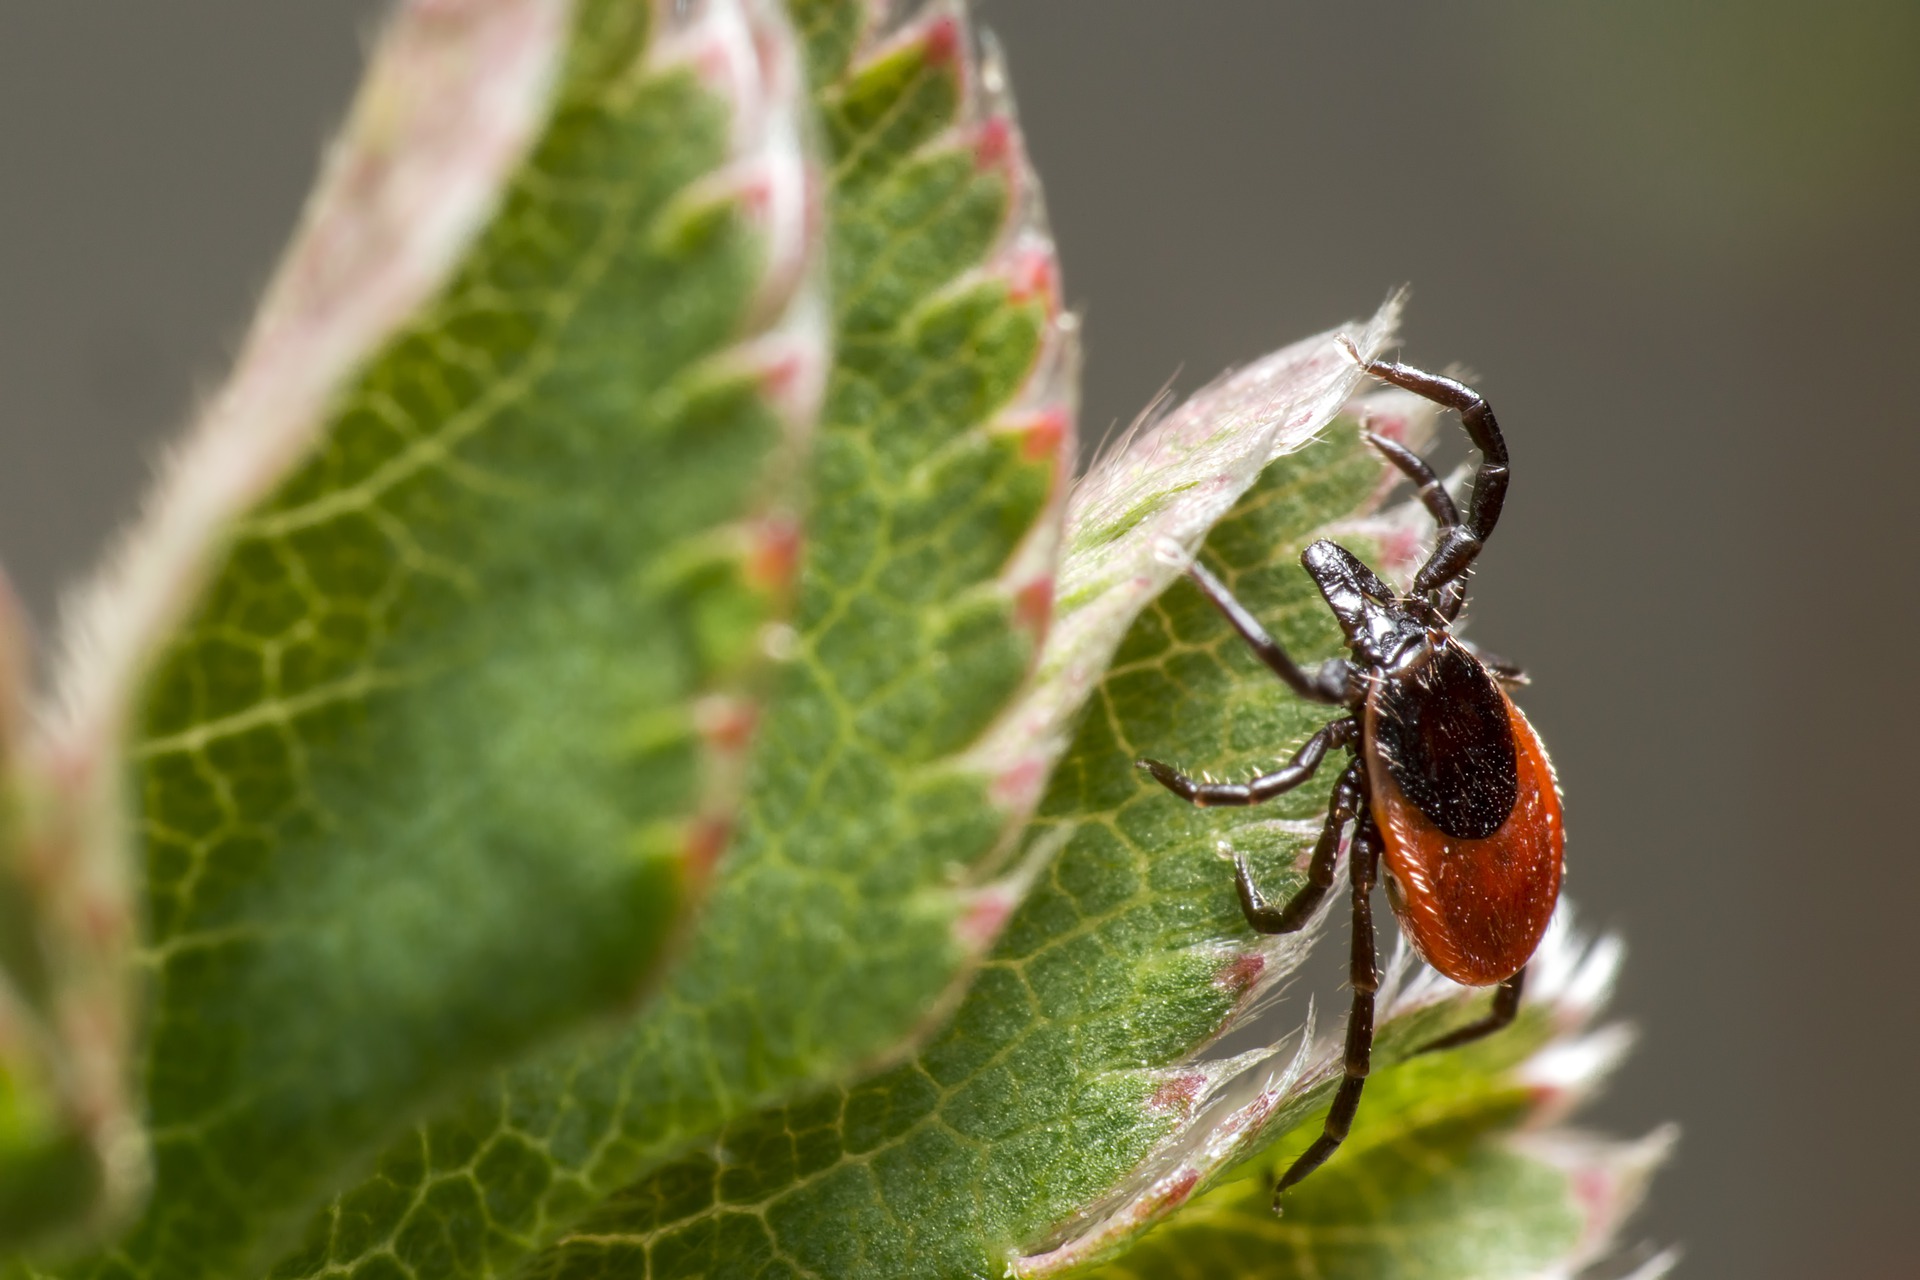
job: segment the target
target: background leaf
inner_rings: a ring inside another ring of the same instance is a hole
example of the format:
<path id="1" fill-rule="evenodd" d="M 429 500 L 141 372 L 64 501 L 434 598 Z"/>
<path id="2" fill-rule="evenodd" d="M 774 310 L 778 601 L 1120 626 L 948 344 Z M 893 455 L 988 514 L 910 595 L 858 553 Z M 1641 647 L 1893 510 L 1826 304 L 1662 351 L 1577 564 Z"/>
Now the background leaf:
<path id="1" fill-rule="evenodd" d="M 1150 747 L 1197 768 L 1282 755 L 1328 717 L 1325 709 L 1295 703 L 1183 579 L 1147 606 L 1125 638 L 1049 788 L 1034 835 L 1072 834 L 1015 915 L 952 1020 L 914 1062 L 734 1123 L 717 1141 L 629 1187 L 529 1269 L 544 1280 L 621 1276 L 938 1276 L 1002 1274 L 1024 1245 L 1121 1191 L 1144 1163 L 1178 1143 L 1246 1062 L 1207 1062 L 1205 1048 L 1299 963 L 1310 937 L 1251 939 L 1235 905 L 1222 842 L 1246 849 L 1276 893 L 1285 893 L 1332 779 L 1241 816 L 1176 804 L 1132 765 Z M 1331 652 L 1338 634 L 1294 557 L 1326 522 L 1362 510 L 1382 492 L 1380 466 L 1348 417 L 1337 419 L 1324 440 L 1270 468 L 1208 541 L 1208 557 L 1299 655 Z M 1312 421 L 1289 444 L 1298 449 L 1322 423 Z"/>
<path id="2" fill-rule="evenodd" d="M 974 747 L 1026 688 L 1048 601 L 1072 405 L 1072 325 L 1059 311 L 1055 266 L 996 65 L 975 63 L 959 15 L 936 10 L 895 31 L 871 28 L 872 7 L 843 0 L 814 0 L 791 10 L 809 45 L 822 125 L 833 161 L 830 245 L 837 351 L 817 440 L 792 663 L 757 743 L 747 807 L 700 923 L 658 999 L 619 1035 L 512 1072 L 388 1151 L 375 1175 L 338 1199 L 276 1275 L 388 1269 L 435 1276 L 502 1274 L 612 1190 L 743 1112 L 906 1048 L 1005 915 L 977 911 L 1036 797 L 1037 780 L 976 758 Z"/>
<path id="3" fill-rule="evenodd" d="M 144 684 L 133 752 L 146 857 L 153 997 L 144 1070 L 156 1165 L 154 1200 L 133 1234 L 87 1274 L 243 1274 L 414 1113 L 538 1041 L 634 1000 L 715 857 L 739 774 L 737 733 L 784 584 L 793 513 L 783 492 L 826 358 L 803 267 L 808 200 L 797 51 L 775 15 L 722 7 L 749 40 L 724 67 L 685 58 L 643 4 L 556 5 L 507 0 L 455 8 L 418 3 L 400 12 L 236 385 L 248 387 L 262 361 L 335 358 L 327 325 L 288 323 L 289 301 L 383 219 L 432 223 L 438 207 L 412 208 L 410 179 L 454 177 L 476 188 L 463 245 L 409 313 L 364 316 L 346 337 L 376 335 L 312 425 L 264 416 L 218 429 L 175 472 L 189 492 L 248 462 L 267 496 L 209 535 L 204 587 Z M 497 77 L 518 75 L 526 150 L 486 134 Z M 488 162 L 450 175 L 432 164 L 436 126 L 478 140 Z M 373 273 L 325 283 L 380 293 Z"/>

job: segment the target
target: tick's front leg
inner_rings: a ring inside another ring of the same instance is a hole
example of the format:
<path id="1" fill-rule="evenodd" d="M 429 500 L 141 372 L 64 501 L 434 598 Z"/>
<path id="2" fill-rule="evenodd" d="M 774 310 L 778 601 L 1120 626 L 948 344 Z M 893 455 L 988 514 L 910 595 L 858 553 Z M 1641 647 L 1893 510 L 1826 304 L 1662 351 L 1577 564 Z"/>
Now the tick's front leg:
<path id="1" fill-rule="evenodd" d="M 1306 741 L 1288 764 L 1280 770 L 1237 784 L 1203 782 L 1192 779 L 1159 760 L 1143 759 L 1137 764 L 1174 794 L 1200 807 L 1243 807 L 1264 802 L 1296 788 L 1314 775 L 1330 747 L 1343 746 L 1353 740 L 1359 726 L 1352 717 L 1344 717 L 1325 726 Z"/>

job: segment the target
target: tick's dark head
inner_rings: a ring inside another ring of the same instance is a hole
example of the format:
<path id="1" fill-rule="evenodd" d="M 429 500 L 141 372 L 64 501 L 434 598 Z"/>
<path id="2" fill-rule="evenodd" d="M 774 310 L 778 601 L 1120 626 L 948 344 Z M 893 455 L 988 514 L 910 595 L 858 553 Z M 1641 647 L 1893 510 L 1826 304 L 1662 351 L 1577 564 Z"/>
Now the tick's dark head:
<path id="1" fill-rule="evenodd" d="M 1325 597 L 1358 664 L 1368 668 L 1403 669 L 1423 661 L 1446 636 L 1446 621 L 1425 598 L 1403 598 L 1342 546 L 1324 539 L 1311 544 L 1302 554 L 1302 563 Z"/>

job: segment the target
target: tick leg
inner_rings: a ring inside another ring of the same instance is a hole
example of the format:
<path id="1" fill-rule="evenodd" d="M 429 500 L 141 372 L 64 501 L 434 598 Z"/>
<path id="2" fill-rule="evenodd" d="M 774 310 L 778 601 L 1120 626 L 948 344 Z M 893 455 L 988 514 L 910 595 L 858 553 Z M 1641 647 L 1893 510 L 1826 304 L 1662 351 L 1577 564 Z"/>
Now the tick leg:
<path id="1" fill-rule="evenodd" d="M 1355 1116 L 1370 1068 L 1378 977 L 1370 898 L 1381 850 L 1381 840 L 1368 809 L 1363 806 L 1357 823 L 1349 859 L 1353 911 L 1350 980 L 1353 996 L 1346 1029 L 1344 1077 L 1336 1093 L 1321 1135 L 1283 1174 L 1274 1189 L 1274 1209 L 1281 1212 L 1280 1196 L 1326 1161 L 1345 1139 Z"/>
<path id="2" fill-rule="evenodd" d="M 1263 775 L 1241 784 L 1198 782 L 1157 760 L 1143 759 L 1137 763 L 1174 794 L 1200 807 L 1247 806 L 1264 802 L 1295 788 L 1313 776 L 1329 748 L 1346 745 L 1358 730 L 1357 722 L 1349 716 L 1326 725 L 1306 741 L 1287 765 L 1274 773 Z"/>
<path id="3" fill-rule="evenodd" d="M 1491 407 L 1475 390 L 1457 381 L 1394 362 L 1374 360 L 1363 364 L 1366 373 L 1456 411 L 1465 430 L 1482 456 L 1464 522 L 1444 531 L 1432 555 L 1416 576 L 1412 591 L 1423 595 L 1463 575 L 1498 522 L 1509 478 L 1509 455 Z"/>
<path id="4" fill-rule="evenodd" d="M 1362 432 L 1364 439 L 1416 485 L 1420 499 L 1442 532 L 1460 524 L 1459 514 L 1450 494 L 1431 467 L 1420 456 L 1399 443 L 1370 431 Z"/>
<path id="5" fill-rule="evenodd" d="M 1490 1013 L 1482 1018 L 1434 1040 L 1415 1050 L 1415 1055 L 1458 1047 L 1478 1040 L 1504 1028 L 1513 1022 L 1520 1005 L 1526 970 L 1524 967 L 1499 985 Z"/>
<path id="6" fill-rule="evenodd" d="M 1424 459 L 1399 443 L 1368 431 L 1362 437 L 1417 486 L 1420 499 L 1436 523 L 1441 537 L 1460 524 L 1458 510 L 1445 486 Z M 1441 616 L 1450 622 L 1457 618 L 1465 602 L 1466 586 L 1464 577 L 1456 577 L 1445 585 L 1437 606 Z"/>
<path id="7" fill-rule="evenodd" d="M 1362 801 L 1360 764 L 1356 761 L 1349 764 L 1332 791 L 1327 818 L 1314 849 L 1305 883 L 1281 909 L 1270 905 L 1256 887 L 1244 857 L 1235 855 L 1236 886 L 1242 910 L 1250 926 L 1262 934 L 1287 934 L 1301 929 L 1312 916 L 1332 883 L 1340 833 L 1346 823 L 1352 820 Z"/>
<path id="8" fill-rule="evenodd" d="M 1321 703 L 1342 704 L 1347 701 L 1346 664 L 1336 660 L 1321 667 L 1318 673 L 1310 675 L 1299 666 L 1218 579 L 1196 561 L 1189 570 L 1190 577 L 1259 657 L 1286 685 L 1302 698 Z"/>

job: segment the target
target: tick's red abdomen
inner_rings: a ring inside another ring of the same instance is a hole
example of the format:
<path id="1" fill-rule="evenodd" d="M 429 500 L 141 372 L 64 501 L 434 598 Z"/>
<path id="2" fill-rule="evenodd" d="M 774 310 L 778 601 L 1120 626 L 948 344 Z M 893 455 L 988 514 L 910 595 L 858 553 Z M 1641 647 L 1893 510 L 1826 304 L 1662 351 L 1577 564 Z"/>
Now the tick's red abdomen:
<path id="1" fill-rule="evenodd" d="M 1557 899 L 1563 868 L 1564 834 L 1561 804 L 1546 753 L 1524 716 L 1503 694 L 1516 746 L 1517 797 L 1510 816 L 1493 834 L 1473 840 L 1448 836 L 1400 790 L 1376 747 L 1374 699 L 1366 708 L 1365 745 L 1373 814 L 1383 838 L 1389 897 L 1403 929 L 1423 958 L 1444 976 L 1468 986 L 1490 986 L 1511 977 L 1529 960 L 1543 935 Z"/>

